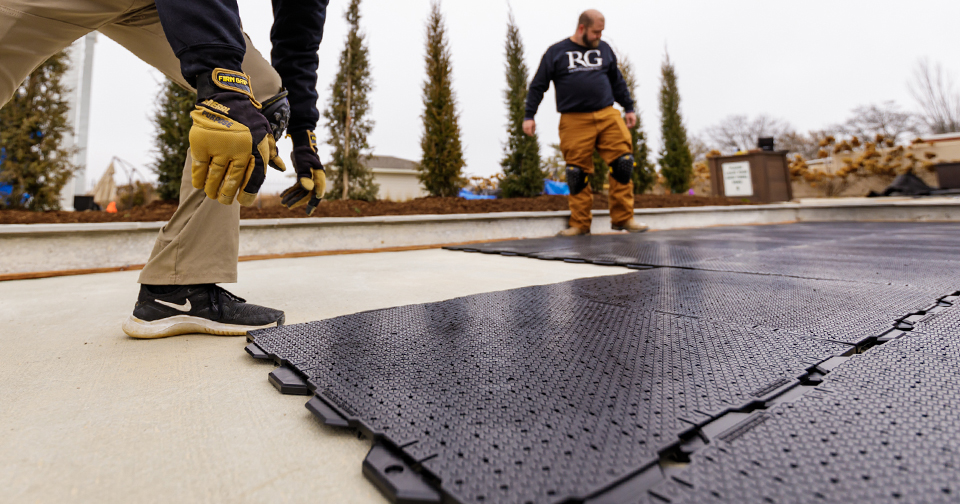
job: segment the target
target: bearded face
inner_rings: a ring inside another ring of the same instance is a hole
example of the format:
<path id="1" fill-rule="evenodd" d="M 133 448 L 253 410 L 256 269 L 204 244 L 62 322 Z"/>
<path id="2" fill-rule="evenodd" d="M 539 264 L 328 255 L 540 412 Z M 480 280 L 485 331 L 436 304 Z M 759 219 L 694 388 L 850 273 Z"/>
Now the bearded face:
<path id="1" fill-rule="evenodd" d="M 581 43 L 583 46 L 591 48 L 597 48 L 599 45 L 604 27 L 604 20 L 597 20 L 590 26 L 585 28 L 583 32 Z"/>
<path id="2" fill-rule="evenodd" d="M 591 39 L 588 33 L 585 33 L 582 38 L 581 45 L 591 48 L 597 48 L 599 44 L 600 38 Z"/>

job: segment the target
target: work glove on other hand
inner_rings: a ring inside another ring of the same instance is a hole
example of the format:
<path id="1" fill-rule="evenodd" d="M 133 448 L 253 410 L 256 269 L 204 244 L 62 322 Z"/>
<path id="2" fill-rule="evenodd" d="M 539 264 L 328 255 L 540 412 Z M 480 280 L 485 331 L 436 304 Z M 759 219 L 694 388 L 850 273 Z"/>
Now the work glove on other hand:
<path id="1" fill-rule="evenodd" d="M 307 205 L 306 211 L 307 215 L 311 215 L 325 194 L 326 182 L 325 170 L 318 156 L 316 138 L 315 134 L 311 131 L 304 131 L 300 132 L 292 132 L 290 136 L 294 145 L 291 157 L 298 181 L 292 186 L 281 193 L 281 205 L 291 209 Z"/>
<path id="2" fill-rule="evenodd" d="M 277 152 L 276 145 L 269 122 L 260 112 L 261 106 L 253 97 L 249 77 L 243 73 L 219 68 L 198 76 L 197 85 L 198 98 L 195 110 L 190 114 L 193 121 L 189 136 L 192 155 L 192 184 L 194 188 L 204 190 L 207 196 L 229 206 L 235 199 L 242 205 L 252 205 L 266 176 L 265 169 L 267 163 L 283 172 L 285 167 Z"/>
<path id="3" fill-rule="evenodd" d="M 291 112 L 288 98 L 288 91 L 282 88 L 280 93 L 262 102 L 262 107 L 261 112 L 266 118 L 270 125 L 275 142 L 279 142 L 289 122 Z"/>

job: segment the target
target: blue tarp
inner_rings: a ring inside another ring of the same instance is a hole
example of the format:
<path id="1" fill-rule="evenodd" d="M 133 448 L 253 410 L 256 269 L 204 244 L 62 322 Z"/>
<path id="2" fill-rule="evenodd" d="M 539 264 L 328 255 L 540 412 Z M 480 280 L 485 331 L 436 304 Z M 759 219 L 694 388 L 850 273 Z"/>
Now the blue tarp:
<path id="1" fill-rule="evenodd" d="M 12 187 L 10 184 L 0 183 L 0 196 L 8 196 L 12 194 Z M 6 147 L 0 147 L 0 165 L 2 165 L 6 158 Z"/>
<path id="2" fill-rule="evenodd" d="M 13 189 L 12 185 L 4 183 L 0 183 L 0 203 L 6 204 L 6 197 L 12 196 Z M 0 147 L 0 165 L 2 165 L 6 158 L 6 147 Z M 24 194 L 21 203 L 26 203 L 29 199 L 29 195 Z"/>
<path id="3" fill-rule="evenodd" d="M 544 179 L 544 194 L 551 195 L 569 195 L 570 193 L 567 183 L 563 182 L 558 182 L 548 179 Z"/>
<path id="4" fill-rule="evenodd" d="M 496 199 L 496 196 L 490 195 L 478 195 L 473 193 L 466 189 L 461 189 L 458 195 L 460 197 L 469 200 Z"/>
<path id="5" fill-rule="evenodd" d="M 12 185 L 4 183 L 0 183 L 0 205 L 8 204 L 7 199 L 12 195 L 13 189 Z M 21 200 L 21 205 L 26 204 L 30 198 L 30 194 L 23 194 Z"/>

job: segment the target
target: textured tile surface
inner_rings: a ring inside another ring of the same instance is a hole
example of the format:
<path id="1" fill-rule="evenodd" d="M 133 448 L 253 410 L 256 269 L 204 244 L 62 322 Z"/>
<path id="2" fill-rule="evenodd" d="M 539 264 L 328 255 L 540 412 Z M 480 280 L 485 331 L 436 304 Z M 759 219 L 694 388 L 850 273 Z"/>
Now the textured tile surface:
<path id="1" fill-rule="evenodd" d="M 544 502 L 583 497 L 657 460 L 659 451 L 678 440 L 680 434 L 728 410 L 742 407 L 792 382 L 814 364 L 849 349 L 844 345 L 760 327 L 744 327 L 715 320 L 664 313 L 639 305 L 601 303 L 579 295 L 598 287 L 589 279 L 569 283 L 472 296 L 438 303 L 381 310 L 256 333 L 259 347 L 288 361 L 305 374 L 319 395 L 362 424 L 367 431 L 388 438 L 441 480 L 443 489 L 462 502 Z M 656 276 L 655 272 L 639 272 L 630 277 Z"/>
<path id="2" fill-rule="evenodd" d="M 388 441 L 421 466 L 447 495 L 457 502 L 576 502 L 599 495 L 645 468 L 660 473 L 662 481 L 622 502 L 669 502 L 954 501 L 958 498 L 960 423 L 952 413 L 960 398 L 960 308 L 943 302 L 936 313 L 922 312 L 960 289 L 954 250 L 960 250 L 960 224 L 812 223 L 504 242 L 463 247 L 474 251 L 603 264 L 657 266 L 652 270 L 476 295 L 436 303 L 390 308 L 253 333 L 258 346 L 301 372 L 317 395 L 361 429 Z M 791 402 L 767 403 L 772 396 L 810 376 L 816 365 L 886 333 L 911 313 L 906 335 L 848 360 L 828 373 L 819 387 Z M 731 411 L 754 412 L 694 452 L 686 469 L 658 472 L 662 454 L 700 435 L 699 430 Z"/>

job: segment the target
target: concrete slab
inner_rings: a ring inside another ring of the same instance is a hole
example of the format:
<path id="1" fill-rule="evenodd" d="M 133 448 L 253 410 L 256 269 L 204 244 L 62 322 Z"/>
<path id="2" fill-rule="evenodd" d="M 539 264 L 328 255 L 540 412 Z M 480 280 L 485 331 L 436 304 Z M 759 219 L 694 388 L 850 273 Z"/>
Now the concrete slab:
<path id="1" fill-rule="evenodd" d="M 137 292 L 136 271 L 0 283 L 0 340 L 6 357 L 0 375 L 0 487 L 7 502 L 305 502 L 380 503 L 386 500 L 361 476 L 361 463 L 371 443 L 351 433 L 324 427 L 304 407 L 306 397 L 279 395 L 266 379 L 273 366 L 252 360 L 243 350 L 245 339 L 237 337 L 186 336 L 150 341 L 131 340 L 120 331 L 120 323 L 130 314 Z M 436 301 L 470 294 L 628 272 L 618 268 L 428 250 L 246 262 L 240 265 L 241 282 L 230 290 L 251 301 L 286 310 L 288 323 L 298 323 L 379 308 Z"/>

